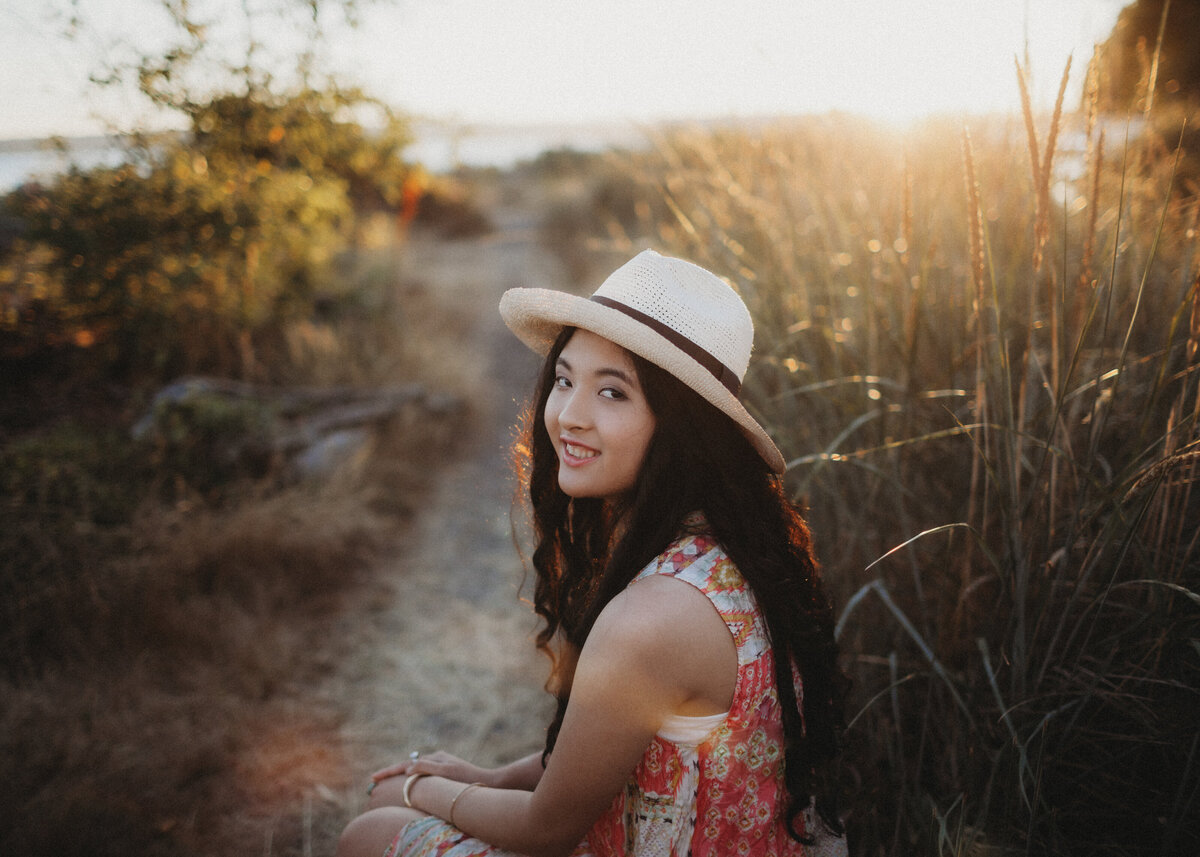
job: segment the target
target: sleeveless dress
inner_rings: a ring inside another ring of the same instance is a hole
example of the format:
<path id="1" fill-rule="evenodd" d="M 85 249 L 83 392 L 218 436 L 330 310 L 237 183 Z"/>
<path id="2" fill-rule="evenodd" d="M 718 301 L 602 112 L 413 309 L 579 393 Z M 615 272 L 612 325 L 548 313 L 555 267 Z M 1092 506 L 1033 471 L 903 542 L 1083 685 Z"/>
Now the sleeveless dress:
<path id="1" fill-rule="evenodd" d="M 672 717 L 653 739 L 630 781 L 590 831 L 572 857 L 726 857 L 733 854 L 742 857 L 837 857 L 846 853 L 845 840 L 827 832 L 811 809 L 797 820 L 797 829 L 818 842 L 807 847 L 788 836 L 784 815 L 788 796 L 782 779 L 783 731 L 774 678 L 774 660 L 762 615 L 745 580 L 712 536 L 705 531 L 702 519 L 692 518 L 687 532 L 637 575 L 635 581 L 660 573 L 691 584 L 705 594 L 724 620 L 737 646 L 738 672 L 732 705 L 728 713 L 709 718 Z M 429 817 L 408 824 L 383 857 L 505 857 L 510 854 L 469 837 L 439 818 Z M 793 670 L 798 701 L 803 688 Z"/>

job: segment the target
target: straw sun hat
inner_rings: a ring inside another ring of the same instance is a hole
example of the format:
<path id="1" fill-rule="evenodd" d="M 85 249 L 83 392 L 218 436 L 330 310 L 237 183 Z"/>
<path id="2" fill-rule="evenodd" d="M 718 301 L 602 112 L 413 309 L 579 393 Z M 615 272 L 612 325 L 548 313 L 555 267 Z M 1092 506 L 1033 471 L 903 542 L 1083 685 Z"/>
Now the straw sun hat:
<path id="1" fill-rule="evenodd" d="M 603 337 L 665 369 L 735 421 L 775 473 L 785 471 L 785 460 L 768 435 L 737 398 L 749 362 L 753 338 L 753 322 L 742 300 L 725 281 L 698 265 L 645 250 L 612 273 L 589 299 L 548 289 L 514 288 L 502 295 L 499 311 L 508 327 L 535 352 L 545 355 L 564 326 L 586 329 Z"/>

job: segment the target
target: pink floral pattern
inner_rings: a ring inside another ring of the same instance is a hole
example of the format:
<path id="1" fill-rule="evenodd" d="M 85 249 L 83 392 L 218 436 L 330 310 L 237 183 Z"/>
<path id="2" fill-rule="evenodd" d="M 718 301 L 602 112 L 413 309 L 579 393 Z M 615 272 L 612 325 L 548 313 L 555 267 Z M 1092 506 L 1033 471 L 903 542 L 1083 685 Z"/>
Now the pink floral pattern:
<path id="1" fill-rule="evenodd" d="M 787 797 L 783 782 L 783 734 L 780 707 L 774 679 L 774 660 L 762 615 L 739 572 L 710 534 L 697 533 L 679 539 L 638 576 L 665 574 L 692 584 L 708 596 L 728 626 L 737 646 L 739 671 L 732 707 L 727 718 L 697 745 L 675 744 L 659 736 L 653 741 L 628 786 L 588 835 L 589 850 L 596 857 L 636 854 L 640 857 L 725 857 L 729 855 L 805 855 L 805 848 L 788 835 L 784 813 Z M 795 675 L 798 698 L 803 689 Z M 804 815 L 797 823 L 802 832 Z"/>
<path id="2" fill-rule="evenodd" d="M 730 714 L 698 744 L 675 743 L 659 736 L 653 740 L 629 782 L 572 857 L 730 857 L 803 857 L 811 852 L 788 835 L 784 813 L 788 796 L 783 783 L 783 733 L 779 699 L 775 687 L 773 654 L 762 615 L 746 582 L 713 537 L 703 531 L 702 519 L 689 520 L 689 531 L 639 574 L 638 579 L 661 573 L 692 584 L 710 599 L 733 634 L 738 656 L 738 675 Z M 384 857 L 501 857 L 508 854 L 461 833 L 440 819 L 428 818 L 408 825 Z M 809 811 L 796 820 L 802 834 L 807 821 L 822 842 L 811 854 L 845 855 L 845 840 L 827 836 Z M 798 701 L 803 693 L 798 673 L 792 669 Z"/>

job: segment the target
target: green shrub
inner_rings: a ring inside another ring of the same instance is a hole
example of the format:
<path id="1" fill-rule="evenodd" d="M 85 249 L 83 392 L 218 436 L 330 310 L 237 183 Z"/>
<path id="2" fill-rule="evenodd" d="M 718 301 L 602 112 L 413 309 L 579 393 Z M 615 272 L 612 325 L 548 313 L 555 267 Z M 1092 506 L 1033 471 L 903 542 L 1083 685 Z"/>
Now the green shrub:
<path id="1" fill-rule="evenodd" d="M 287 320 L 310 315 L 335 276 L 334 264 L 355 240 L 358 212 L 372 207 L 399 207 L 408 170 L 399 156 L 408 139 L 403 124 L 384 110 L 385 130 L 369 134 L 353 117 L 352 110 L 372 104 L 360 95 L 306 91 L 286 98 L 262 93 L 220 97 L 189 109 L 190 133 L 145 147 L 140 156 L 125 166 L 71 172 L 47 186 L 25 185 L 2 200 L 3 212 L 24 224 L 24 233 L 0 264 L 0 286 L 9 296 L 0 327 L 0 360 L 86 348 L 88 370 L 99 377 L 165 379 L 189 372 L 260 376 L 268 370 L 256 361 L 257 345 L 276 337 Z"/>
<path id="2" fill-rule="evenodd" d="M 156 406 L 152 415 L 153 429 L 147 437 L 154 446 L 153 462 L 159 479 L 180 480 L 193 490 L 209 493 L 242 479 L 267 476 L 273 465 L 271 438 L 276 425 L 272 406 L 257 400 L 211 394 L 191 396 L 177 401 L 164 401 Z"/>

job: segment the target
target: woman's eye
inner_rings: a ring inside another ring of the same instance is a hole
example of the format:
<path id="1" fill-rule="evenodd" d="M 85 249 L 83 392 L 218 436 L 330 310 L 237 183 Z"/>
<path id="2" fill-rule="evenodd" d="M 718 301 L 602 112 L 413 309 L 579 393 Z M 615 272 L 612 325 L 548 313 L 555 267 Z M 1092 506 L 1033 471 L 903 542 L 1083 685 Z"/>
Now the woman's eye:
<path id="1" fill-rule="evenodd" d="M 614 388 L 606 388 L 601 391 L 601 395 L 616 400 L 622 399 L 626 398 L 625 394 L 621 391 Z"/>
<path id="2" fill-rule="evenodd" d="M 554 378 L 554 386 L 560 388 L 566 388 L 570 386 L 570 382 L 563 376 L 559 375 Z"/>

